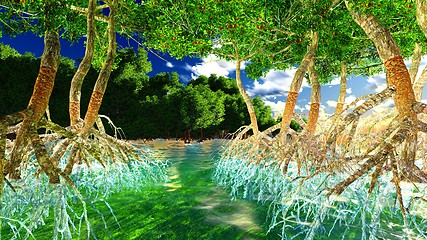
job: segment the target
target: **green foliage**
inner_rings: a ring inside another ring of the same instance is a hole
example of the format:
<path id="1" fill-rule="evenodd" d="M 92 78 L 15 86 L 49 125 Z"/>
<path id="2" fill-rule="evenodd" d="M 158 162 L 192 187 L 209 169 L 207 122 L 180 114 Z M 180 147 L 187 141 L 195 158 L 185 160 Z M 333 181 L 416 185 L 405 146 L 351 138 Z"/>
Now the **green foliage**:
<path id="1" fill-rule="evenodd" d="M 152 71 L 151 61 L 150 63 L 148 60 L 147 52 L 140 47 L 136 55 L 132 48 L 126 48 L 118 51 L 118 57 L 122 64 L 119 63 L 118 68 L 115 73 L 119 74 L 114 77 L 114 81 L 120 84 L 121 82 L 126 81 L 135 82 L 136 86 L 135 92 L 141 90 L 144 82 L 148 81 L 149 78 L 147 74 Z"/>
<path id="2" fill-rule="evenodd" d="M 0 90 L 0 117 L 7 116 L 5 115 L 25 109 L 27 106 L 33 90 L 33 85 L 38 72 L 40 61 L 29 55 L 21 56 L 14 56 L 15 51 L 4 45 L 0 45 L 0 56 L 2 56 L 0 59 L 0 81 L 1 85 Z M 3 56 L 7 56 L 4 59 Z"/>
<path id="3" fill-rule="evenodd" d="M 218 125 L 223 121 L 223 117 L 225 112 L 224 103 L 224 95 L 222 91 L 213 92 L 208 85 L 200 85 L 200 84 L 193 87 L 192 85 L 187 86 L 184 91 L 184 96 L 181 103 L 180 108 L 181 115 L 183 123 L 187 128 L 195 130 L 195 129 L 206 128 Z"/>
<path id="4" fill-rule="evenodd" d="M 12 48 L 8 45 L 6 45 L 0 44 L 0 59 L 3 60 L 4 60 L 9 57 L 17 57 L 22 56 L 16 50 Z"/>
<path id="5" fill-rule="evenodd" d="M 290 125 L 289 125 L 291 129 L 292 129 L 297 132 L 301 132 L 303 129 L 303 127 L 296 121 L 292 119 Z M 276 121 L 277 124 L 282 122 L 282 116 L 281 116 L 277 118 Z M 309 121 L 305 118 L 302 118 L 302 120 L 306 123 Z"/>
<path id="6" fill-rule="evenodd" d="M 296 131 L 297 132 L 301 132 L 303 129 L 299 123 L 294 120 L 292 120 L 291 119 L 290 128 Z"/>

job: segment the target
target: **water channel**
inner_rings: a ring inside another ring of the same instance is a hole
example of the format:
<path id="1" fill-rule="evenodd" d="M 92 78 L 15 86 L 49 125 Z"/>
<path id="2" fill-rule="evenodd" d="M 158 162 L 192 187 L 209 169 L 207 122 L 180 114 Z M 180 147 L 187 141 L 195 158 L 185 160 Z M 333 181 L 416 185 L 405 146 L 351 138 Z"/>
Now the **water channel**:
<path id="1" fill-rule="evenodd" d="M 101 239 L 177 239 L 187 240 L 194 239 L 280 239 L 277 233 L 272 232 L 266 235 L 268 228 L 268 221 L 266 221 L 266 206 L 259 204 L 255 201 L 241 200 L 243 199 L 232 200 L 226 190 L 218 187 L 212 180 L 214 161 L 224 142 L 219 140 L 184 145 L 182 142 L 168 141 L 154 141 L 147 144 L 155 151 L 159 152 L 172 163 L 169 172 L 169 181 L 165 184 L 144 187 L 137 192 L 131 191 L 121 192 L 110 197 L 108 201 L 114 211 L 120 227 L 111 216 L 106 216 L 111 236 L 106 234 L 103 222 L 93 226 L 96 235 Z"/>

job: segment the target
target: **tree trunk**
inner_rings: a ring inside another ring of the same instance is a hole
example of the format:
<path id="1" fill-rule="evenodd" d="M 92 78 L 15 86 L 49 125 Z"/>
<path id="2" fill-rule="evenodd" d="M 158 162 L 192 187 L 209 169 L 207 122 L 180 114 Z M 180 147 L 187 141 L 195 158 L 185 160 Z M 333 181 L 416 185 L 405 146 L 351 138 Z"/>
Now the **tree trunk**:
<path id="1" fill-rule="evenodd" d="M 94 43 L 95 33 L 94 18 L 95 12 L 94 12 L 96 5 L 96 0 L 89 0 L 88 4 L 87 23 L 87 37 L 85 55 L 72 79 L 70 88 L 69 105 L 70 124 L 73 126 L 77 124 L 80 117 L 80 110 L 81 90 L 83 81 L 91 66 L 92 61 L 94 53 Z"/>
<path id="2" fill-rule="evenodd" d="M 87 135 L 98 117 L 98 114 L 102 101 L 108 82 L 112 69 L 116 52 L 116 36 L 115 21 L 114 19 L 116 11 L 117 2 L 112 0 L 112 5 L 110 5 L 110 11 L 107 30 L 109 43 L 107 52 L 107 56 L 103 64 L 94 87 L 93 93 L 92 93 L 86 114 L 84 120 L 84 125 L 82 131 L 82 135 Z"/>
<path id="3" fill-rule="evenodd" d="M 333 122 L 335 123 L 337 121 L 341 114 L 343 110 L 345 102 L 347 86 L 347 67 L 345 63 L 343 62 L 341 62 L 341 66 L 340 83 L 340 87 L 339 94 L 337 102 L 337 104 L 334 115 L 334 119 Z"/>
<path id="4" fill-rule="evenodd" d="M 21 162 L 21 154 L 25 147 L 29 141 L 29 136 L 30 126 L 34 125 L 36 129 L 38 123 L 45 112 L 48 105 L 53 88 L 57 70 L 59 65 L 60 49 L 60 45 L 58 33 L 55 31 L 50 30 L 45 32 L 44 47 L 44 51 L 41 58 L 40 68 L 29 103 L 27 110 L 32 113 L 24 119 L 17 133 L 17 135 L 10 159 L 5 165 L 4 172 L 5 175 L 9 174 L 14 178 L 19 178 L 20 172 L 15 170 L 17 170 Z M 36 150 L 36 157 L 37 155 L 37 148 Z"/>
<path id="5" fill-rule="evenodd" d="M 318 33 L 312 31 L 311 35 L 312 41 L 300 65 L 295 74 L 291 84 L 289 93 L 287 98 L 283 115 L 281 123 L 281 129 L 279 134 L 281 135 L 281 140 L 284 142 L 286 139 L 287 132 L 293 115 L 297 99 L 308 65 L 312 60 L 317 49 L 318 43 Z"/>
<path id="6" fill-rule="evenodd" d="M 420 44 L 421 43 L 416 43 L 414 49 L 413 55 L 412 56 L 411 65 L 409 70 L 409 74 L 411 79 L 411 81 L 413 84 L 416 80 L 416 78 L 421 60 L 422 54 L 422 48 Z"/>
<path id="7" fill-rule="evenodd" d="M 424 0 L 417 0 L 417 4 L 416 15 L 417 22 L 421 29 L 424 33 L 427 38 L 427 2 Z M 422 93 L 424 86 L 427 81 L 427 65 L 423 70 L 421 76 L 417 79 L 415 81 L 413 87 L 415 95 L 417 101 L 421 101 L 422 97 Z"/>
<path id="8" fill-rule="evenodd" d="M 241 77 L 241 72 L 240 68 L 241 60 L 237 59 L 239 60 L 236 60 L 236 81 L 239 91 L 243 98 L 247 107 L 247 108 L 250 118 L 252 129 L 255 136 L 259 134 L 259 130 L 257 122 L 257 119 L 253 105 L 251 101 L 242 84 Z"/>
<path id="9" fill-rule="evenodd" d="M 314 66 L 314 60 L 312 59 L 313 60 L 309 63 L 308 68 L 309 76 L 312 89 L 310 101 L 310 109 L 308 119 L 308 123 L 306 129 L 307 133 L 311 136 L 313 135 L 316 129 L 317 121 L 318 121 L 320 104 L 321 95 L 321 91 L 320 84 L 318 80 L 318 76 Z"/>
<path id="10" fill-rule="evenodd" d="M 372 14 L 368 13 L 361 14 L 349 9 L 349 11 L 357 24 L 360 25 L 376 47 L 379 55 L 383 62 L 385 67 L 389 85 L 395 87 L 394 102 L 400 118 L 402 120 L 407 116 L 412 121 L 410 133 L 407 135 L 405 149 L 402 155 L 405 167 L 410 168 L 414 165 L 417 143 L 417 131 L 418 119 L 413 107 L 415 100 L 415 96 L 412 87 L 411 78 L 401 55 L 400 50 L 390 33 Z"/>
<path id="11" fill-rule="evenodd" d="M 421 74 L 415 81 L 413 85 L 413 89 L 415 96 L 416 101 L 421 101 L 422 99 L 422 95 L 424 87 L 427 81 L 427 65 L 423 70 Z"/>
<path id="12" fill-rule="evenodd" d="M 427 1 L 423 0 L 417 0 L 416 3 L 417 4 L 416 15 L 417 22 L 421 29 L 424 33 L 427 38 Z"/>

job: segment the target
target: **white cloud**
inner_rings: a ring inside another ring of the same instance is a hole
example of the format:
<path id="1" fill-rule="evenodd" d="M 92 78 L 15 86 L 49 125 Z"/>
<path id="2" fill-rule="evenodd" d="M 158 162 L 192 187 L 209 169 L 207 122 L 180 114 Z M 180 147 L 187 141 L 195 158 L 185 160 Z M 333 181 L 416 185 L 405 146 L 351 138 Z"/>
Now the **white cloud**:
<path id="1" fill-rule="evenodd" d="M 167 62 L 166 65 L 167 67 L 172 68 L 175 66 L 170 62 Z"/>
<path id="2" fill-rule="evenodd" d="M 334 109 L 337 105 L 337 101 L 328 100 L 327 102 L 326 100 L 326 105 L 330 107 L 334 107 Z"/>
<path id="3" fill-rule="evenodd" d="M 251 96 L 261 96 L 266 97 L 283 96 L 287 92 L 289 92 L 290 86 L 294 76 L 297 69 L 293 68 L 285 71 L 274 70 L 270 70 L 264 77 L 254 81 L 254 86 L 250 89 L 248 89 L 248 94 Z M 303 87 L 309 87 L 308 82 L 304 79 L 300 90 L 301 92 Z"/>
<path id="4" fill-rule="evenodd" d="M 216 56 L 212 54 L 207 57 L 202 59 L 203 62 L 198 64 L 194 66 L 190 66 L 189 64 L 186 64 L 185 69 L 192 72 L 191 75 L 193 79 L 196 78 L 201 75 L 210 76 L 211 74 L 215 74 L 218 76 L 222 76 L 227 77 L 230 73 L 231 72 L 235 71 L 235 62 L 233 61 L 228 61 L 221 59 Z M 245 66 L 244 62 L 241 67 L 242 70 L 244 70 Z"/>
<path id="5" fill-rule="evenodd" d="M 374 112 L 378 113 L 390 108 L 394 107 L 395 106 L 394 104 L 394 100 L 391 98 L 388 99 L 380 104 L 371 110 Z"/>
<path id="6" fill-rule="evenodd" d="M 286 103 L 286 101 L 280 101 L 274 102 L 266 100 L 263 100 L 266 105 L 270 106 L 271 109 L 273 114 L 275 117 L 280 116 L 282 116 Z M 295 107 L 294 111 L 297 112 L 304 112 L 305 110 L 309 110 L 309 105 L 307 104 L 303 107 L 298 106 L 300 105 L 295 105 Z M 308 105 L 308 109 L 307 107 Z"/>
<path id="7" fill-rule="evenodd" d="M 366 87 L 368 90 L 373 91 L 377 93 L 382 91 L 383 90 L 387 87 L 386 80 L 386 74 L 384 73 L 379 73 L 381 74 L 377 74 L 370 76 L 367 80 L 368 84 Z"/>
<path id="8" fill-rule="evenodd" d="M 327 86 L 338 85 L 340 84 L 340 77 L 339 76 L 335 76 L 331 82 L 327 84 Z"/>
<path id="9" fill-rule="evenodd" d="M 285 102 L 281 101 L 274 102 L 266 100 L 263 100 L 266 105 L 270 106 L 270 107 L 272 111 L 272 112 L 277 113 L 283 113 L 284 108 L 285 106 Z"/>
<path id="10" fill-rule="evenodd" d="M 356 100 L 356 96 L 354 95 L 349 95 L 351 96 L 347 96 L 345 99 L 345 104 L 349 104 Z"/>
<path id="11" fill-rule="evenodd" d="M 347 94 L 351 94 L 352 93 L 352 89 L 351 88 L 347 88 L 346 91 Z"/>

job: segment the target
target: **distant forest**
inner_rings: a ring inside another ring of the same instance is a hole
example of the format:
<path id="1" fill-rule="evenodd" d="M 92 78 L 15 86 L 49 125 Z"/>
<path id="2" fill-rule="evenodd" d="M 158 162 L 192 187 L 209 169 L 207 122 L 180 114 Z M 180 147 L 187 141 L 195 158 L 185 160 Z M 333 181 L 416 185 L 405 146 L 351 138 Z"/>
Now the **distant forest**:
<path id="1" fill-rule="evenodd" d="M 192 139 L 223 137 L 235 131 L 241 126 L 250 124 L 249 116 L 245 104 L 233 79 L 212 75 L 208 77 L 202 76 L 192 80 L 186 85 L 180 82 L 177 72 L 167 73 L 160 73 L 153 77 L 148 77 L 147 73 L 151 71 L 151 64 L 148 60 L 146 52 L 140 50 L 137 55 L 132 49 L 123 49 L 118 52 L 118 58 L 111 76 L 99 114 L 108 116 L 116 126 L 121 128 L 126 139 L 182 138 L 190 131 Z M 25 108 L 30 98 L 41 60 L 28 53 L 21 55 L 16 50 L 6 45 L 0 45 L 0 117 Z M 62 126 L 69 126 L 68 104 L 70 83 L 76 69 L 74 60 L 62 57 L 49 107 L 51 119 Z M 271 109 L 257 96 L 252 99 L 261 131 L 277 123 L 272 117 Z M 82 109 L 86 109 L 98 73 L 96 69 L 92 68 L 85 79 L 82 89 Z M 108 133 L 114 134 L 105 119 L 102 120 Z"/>

